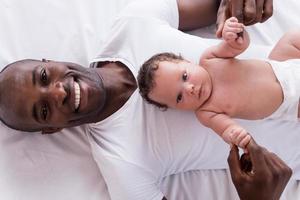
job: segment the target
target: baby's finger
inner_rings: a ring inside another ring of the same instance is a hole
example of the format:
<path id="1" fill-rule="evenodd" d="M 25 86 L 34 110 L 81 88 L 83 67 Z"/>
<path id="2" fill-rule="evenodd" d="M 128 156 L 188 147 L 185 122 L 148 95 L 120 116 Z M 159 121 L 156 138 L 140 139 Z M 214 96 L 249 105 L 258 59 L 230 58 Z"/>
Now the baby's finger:
<path id="1" fill-rule="evenodd" d="M 229 32 L 238 33 L 243 31 L 243 28 L 227 27 L 224 31 Z"/>
<path id="2" fill-rule="evenodd" d="M 242 44 L 243 42 L 243 38 L 239 36 L 237 39 L 237 43 Z"/>
<path id="3" fill-rule="evenodd" d="M 231 33 L 226 33 L 223 39 L 226 41 L 232 41 L 236 39 L 237 38 L 237 34 Z"/>
<path id="4" fill-rule="evenodd" d="M 244 29 L 244 25 L 241 23 L 236 23 L 228 22 L 226 25 L 226 27 L 236 28 L 240 28 Z"/>
<path id="5" fill-rule="evenodd" d="M 233 22 L 237 23 L 238 21 L 239 20 L 235 17 L 231 17 L 226 21 Z"/>
<path id="6" fill-rule="evenodd" d="M 251 140 L 251 136 L 250 135 L 246 135 L 246 137 L 244 137 L 241 141 L 238 146 L 242 148 L 245 148 L 250 141 Z M 246 152 L 246 149 L 245 150 Z"/>
<path id="7" fill-rule="evenodd" d="M 235 137 L 234 142 L 235 144 L 241 147 L 243 147 L 239 145 L 243 139 L 247 137 L 247 132 L 245 130 L 241 129 L 240 130 L 239 128 L 237 137 Z"/>

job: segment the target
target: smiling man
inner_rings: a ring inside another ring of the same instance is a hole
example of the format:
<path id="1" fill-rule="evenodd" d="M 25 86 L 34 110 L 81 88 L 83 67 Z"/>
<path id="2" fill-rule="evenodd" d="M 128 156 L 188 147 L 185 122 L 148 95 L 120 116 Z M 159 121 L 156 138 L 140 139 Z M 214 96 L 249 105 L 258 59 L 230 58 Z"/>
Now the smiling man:
<path id="1" fill-rule="evenodd" d="M 207 40 L 180 32 L 177 28 L 188 29 L 210 24 L 215 21 L 220 1 L 194 0 L 141 0 L 130 3 L 117 17 L 98 57 L 93 60 L 89 68 L 85 68 L 73 63 L 59 62 L 52 61 L 24 60 L 10 64 L 0 75 L 0 118 L 9 126 L 16 129 L 27 131 L 42 131 L 46 133 L 56 132 L 62 128 L 88 123 L 85 130 L 89 140 L 94 158 L 98 165 L 107 185 L 111 200 L 160 200 L 166 198 L 158 186 L 159 182 L 165 177 L 174 174 L 191 170 L 202 169 L 220 169 L 227 168 L 226 158 L 228 150 L 225 145 L 206 129 L 199 124 L 193 114 L 173 111 L 163 113 L 158 111 L 152 106 L 145 103 L 139 95 L 136 89 L 136 75 L 141 64 L 148 58 L 157 53 L 167 51 L 180 53 L 188 59 L 197 62 L 201 53 L 210 45 Z M 253 19 L 251 23 L 264 21 L 272 15 L 272 0 L 258 0 L 257 6 L 266 10 L 257 9 L 257 13 L 251 12 Z M 234 10 L 241 14 L 249 10 L 256 11 L 256 7 L 251 7 L 255 1 L 249 0 Z M 224 16 L 226 10 L 235 8 L 227 4 L 228 0 L 222 0 L 219 16 Z M 272 189 L 282 192 L 287 180 L 279 178 L 274 183 L 282 183 L 278 187 L 271 185 Z M 248 188 L 238 187 L 243 194 L 260 190 L 250 183 Z M 274 199 L 271 192 L 269 198 Z M 231 1 L 236 3 L 241 1 Z"/>
<path id="2" fill-rule="evenodd" d="M 70 127 L 79 125 L 83 123 L 88 123 L 100 121 L 99 115 L 103 110 L 106 97 L 106 91 L 104 88 L 102 80 L 96 70 L 87 69 L 73 63 L 48 61 L 46 60 L 41 61 L 28 59 L 15 62 L 6 67 L 2 72 L 0 77 L 1 87 L 1 94 L 5 95 L 5 98 L 1 98 L 1 105 L 5 108 L 10 108 L 0 110 L 1 116 L 6 116 L 2 120 L 5 124 L 15 129 L 26 131 L 42 131 L 46 133 L 57 131 L 63 127 Z"/>

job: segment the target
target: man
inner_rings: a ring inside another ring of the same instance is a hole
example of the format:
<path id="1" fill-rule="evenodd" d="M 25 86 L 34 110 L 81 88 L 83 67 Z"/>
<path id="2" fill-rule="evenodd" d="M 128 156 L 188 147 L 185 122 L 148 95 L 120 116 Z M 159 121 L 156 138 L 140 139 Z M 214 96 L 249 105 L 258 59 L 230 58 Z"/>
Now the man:
<path id="1" fill-rule="evenodd" d="M 218 143 L 214 137 L 207 134 L 192 133 L 185 135 L 190 139 L 184 140 L 179 133 L 185 131 L 184 127 L 193 127 L 195 121 L 192 115 L 188 113 L 184 113 L 187 123 L 180 127 L 179 132 L 171 117 L 180 113 L 161 113 L 143 102 L 136 91 L 135 75 L 140 64 L 151 55 L 159 51 L 176 51 L 186 55 L 192 60 L 198 60 L 201 52 L 208 45 L 202 40 L 182 33 L 175 30 L 179 23 L 181 28 L 193 28 L 196 24 L 207 25 L 200 19 L 189 21 L 190 25 L 185 25 L 185 21 L 207 11 L 205 22 L 211 22 L 215 19 L 215 15 L 217 2 L 198 1 L 196 6 L 186 5 L 183 0 L 178 2 L 180 16 L 187 16 L 187 20 L 181 17 L 179 22 L 176 1 L 146 1 L 144 2 L 134 2 L 124 10 L 114 24 L 109 38 L 103 49 L 101 54 L 91 65 L 94 69 L 85 69 L 75 64 L 50 61 L 27 60 L 13 63 L 2 72 L 0 77 L 1 103 L 0 115 L 4 123 L 16 129 L 30 131 L 36 131 L 41 130 L 45 133 L 55 132 L 65 127 L 69 127 L 87 123 L 94 123 L 87 130 L 95 159 L 105 178 L 112 199 L 162 199 L 163 195 L 156 187 L 158 181 L 166 175 L 193 169 L 224 168 L 223 155 L 218 153 L 216 149 L 207 149 L 200 152 L 199 147 L 204 145 L 203 141 L 213 141 Z M 213 159 L 206 156 L 209 151 L 216 155 Z M 198 137 L 204 140 L 196 144 L 193 139 Z M 191 153 L 190 159 L 185 160 L 187 153 Z M 263 5 L 268 9 L 270 4 Z M 159 37 L 161 43 L 156 42 Z M 193 48 L 193 55 L 189 50 Z M 27 97 L 25 102 L 23 96 Z M 219 142 L 221 146 L 225 146 Z"/>

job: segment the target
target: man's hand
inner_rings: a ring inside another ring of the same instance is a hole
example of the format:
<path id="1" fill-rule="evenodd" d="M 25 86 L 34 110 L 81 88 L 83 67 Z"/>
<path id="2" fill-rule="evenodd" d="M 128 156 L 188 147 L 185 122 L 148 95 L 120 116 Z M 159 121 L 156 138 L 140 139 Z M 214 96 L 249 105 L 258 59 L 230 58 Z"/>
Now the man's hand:
<path id="1" fill-rule="evenodd" d="M 272 16 L 273 12 L 273 0 L 221 0 L 221 2 L 218 11 L 217 22 L 217 27 L 216 36 L 220 38 L 222 37 L 222 30 L 226 19 L 227 19 L 232 16 L 236 17 L 240 23 L 242 23 L 245 25 L 250 25 L 254 24 L 258 22 L 262 23 Z"/>
<path id="2" fill-rule="evenodd" d="M 256 144 L 256 143 L 252 138 L 250 142 L 247 147 L 249 154 L 245 156 L 243 155 L 241 160 L 239 159 L 238 148 L 234 145 L 232 148 L 228 157 L 228 162 L 231 174 L 232 180 L 237 190 L 239 197 L 244 200 L 255 200 L 259 199 L 270 200 L 276 200 L 280 198 L 281 194 L 286 186 L 292 174 L 292 170 L 276 155 L 270 152 L 264 148 Z"/>

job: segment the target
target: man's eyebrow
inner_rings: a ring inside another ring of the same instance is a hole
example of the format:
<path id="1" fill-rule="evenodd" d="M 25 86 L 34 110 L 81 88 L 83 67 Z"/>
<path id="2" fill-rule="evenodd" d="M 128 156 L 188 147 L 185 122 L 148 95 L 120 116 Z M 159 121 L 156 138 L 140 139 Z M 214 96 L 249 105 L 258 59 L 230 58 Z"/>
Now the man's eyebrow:
<path id="1" fill-rule="evenodd" d="M 32 114 L 33 118 L 38 122 L 39 122 L 37 113 L 37 109 L 36 104 L 33 105 Z"/>

